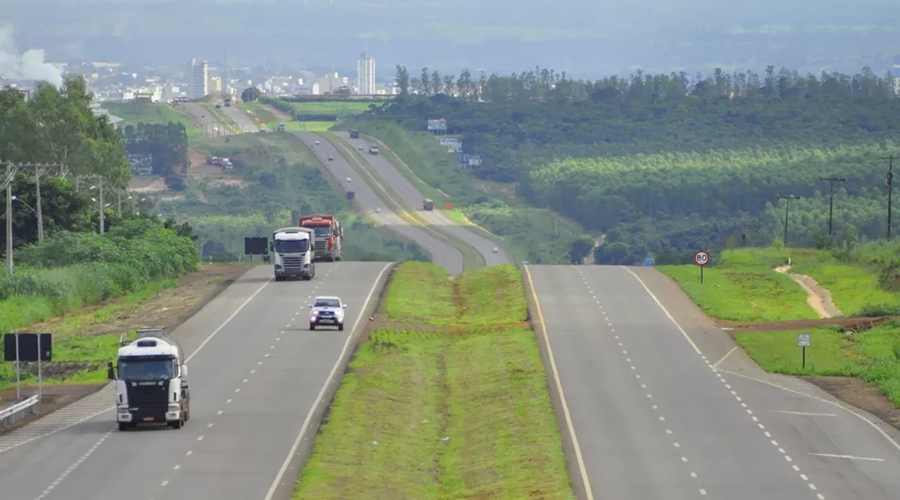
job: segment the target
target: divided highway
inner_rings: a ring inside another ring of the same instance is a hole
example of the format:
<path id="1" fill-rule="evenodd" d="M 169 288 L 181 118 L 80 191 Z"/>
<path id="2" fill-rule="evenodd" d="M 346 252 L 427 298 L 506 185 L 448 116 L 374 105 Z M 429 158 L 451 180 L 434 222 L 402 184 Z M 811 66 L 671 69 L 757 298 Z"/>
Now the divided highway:
<path id="1" fill-rule="evenodd" d="M 273 282 L 269 265 L 253 268 L 173 333 L 190 356 L 191 419 L 181 431 L 167 428 L 115 431 L 112 393 L 104 390 L 109 410 L 80 422 L 62 420 L 78 418 L 71 412 L 60 411 L 0 438 L 0 497 L 4 500 L 43 500 L 66 499 L 119 500 L 124 497 L 140 500 L 159 499 L 273 500 L 289 498 L 298 472 L 288 465 L 296 455 L 310 449 L 316 433 L 313 416 L 324 410 L 329 398 L 322 396 L 326 386 L 335 389 L 334 377 L 360 322 L 371 314 L 391 264 L 342 262 L 337 264 L 321 263 L 315 281 Z M 338 295 L 348 303 L 346 331 L 309 331 L 306 303 L 316 295 Z M 43 437 L 36 431 L 49 420 L 58 430 Z"/>
<path id="2" fill-rule="evenodd" d="M 247 112 L 242 109 L 233 106 L 229 107 L 222 107 L 221 109 L 225 115 L 229 117 L 243 133 L 258 133 L 260 126 Z"/>
<path id="3" fill-rule="evenodd" d="M 454 275 L 463 271 L 463 257 L 459 251 L 421 228 L 408 224 L 396 214 L 386 207 L 370 187 L 359 179 L 356 173 L 341 154 L 327 141 L 312 132 L 291 132 L 300 140 L 311 149 L 316 157 L 334 177 L 345 191 L 354 191 L 356 204 L 366 211 L 367 216 L 380 222 L 393 232 L 409 240 L 414 241 L 432 256 L 432 261 Z M 380 213 L 375 212 L 380 207 Z M 347 181 L 348 176 L 352 181 Z M 333 158 L 329 162 L 328 157 Z"/>
<path id="4" fill-rule="evenodd" d="M 376 155 L 370 155 L 367 150 L 368 142 L 364 139 L 351 139 L 348 132 L 334 132 L 339 138 L 349 144 L 351 148 L 358 151 L 359 146 L 363 146 L 362 155 L 382 181 L 394 191 L 400 198 L 400 202 L 410 209 L 419 211 L 420 215 L 436 229 L 476 249 L 483 257 L 488 266 L 515 262 L 514 258 L 504 249 L 491 240 L 455 223 L 438 211 L 427 211 L 421 210 L 425 196 L 407 179 L 389 159 L 382 154 Z M 491 251 L 495 246 L 499 249 L 498 254 Z"/>
<path id="5" fill-rule="evenodd" d="M 571 468 L 573 483 L 589 483 L 590 493 L 582 491 L 579 498 L 646 500 L 712 498 L 738 500 L 896 499 L 900 488 L 900 449 L 891 427 L 845 409 L 824 392 L 799 380 L 764 373 L 735 346 L 733 341 L 698 310 L 671 280 L 652 268 L 631 268 L 607 266 L 527 266 L 527 281 L 531 282 L 540 307 L 536 317 L 545 329 L 555 376 L 564 397 L 566 420 L 561 421 L 573 435 L 577 459 Z"/>
<path id="6" fill-rule="evenodd" d="M 214 137 L 228 135 L 232 135 L 230 128 L 221 123 L 213 114 L 198 103 L 182 103 L 176 105 L 190 116 L 198 125 L 208 137 Z"/>

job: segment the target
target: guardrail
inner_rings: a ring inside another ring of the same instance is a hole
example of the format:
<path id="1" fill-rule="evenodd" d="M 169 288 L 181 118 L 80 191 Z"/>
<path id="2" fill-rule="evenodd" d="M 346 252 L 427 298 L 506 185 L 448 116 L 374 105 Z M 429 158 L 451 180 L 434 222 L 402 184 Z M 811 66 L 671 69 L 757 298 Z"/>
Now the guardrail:
<path id="1" fill-rule="evenodd" d="M 35 395 L 27 399 L 2 410 L 0 410 L 0 420 L 4 427 L 15 423 L 21 420 L 27 414 L 33 413 L 35 407 L 39 402 L 39 395 Z"/>

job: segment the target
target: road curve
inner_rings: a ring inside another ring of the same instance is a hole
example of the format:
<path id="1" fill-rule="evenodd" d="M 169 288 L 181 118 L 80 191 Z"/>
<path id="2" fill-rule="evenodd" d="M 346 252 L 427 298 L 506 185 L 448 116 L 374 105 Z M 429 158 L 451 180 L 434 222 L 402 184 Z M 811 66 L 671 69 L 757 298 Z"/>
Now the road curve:
<path id="1" fill-rule="evenodd" d="M 351 139 L 348 132 L 334 132 L 340 139 L 348 143 L 355 151 L 360 146 L 365 146 L 362 155 L 384 182 L 396 192 L 403 204 L 412 210 L 417 210 L 424 219 L 437 229 L 474 248 L 484 257 L 487 266 L 516 262 L 514 258 L 504 249 L 493 241 L 457 224 L 445 216 L 439 211 L 428 211 L 422 210 L 423 195 L 398 169 L 384 154 L 374 155 L 369 155 L 367 149 L 368 142 L 364 139 Z M 498 253 L 492 253 L 495 246 L 499 249 Z"/>
<path id="2" fill-rule="evenodd" d="M 122 432 L 115 430 L 114 413 L 108 411 L 37 440 L 14 447 L 0 447 L 0 497 L 6 500 L 92 499 L 99 500 L 182 498 L 236 500 L 289 499 L 297 469 L 285 471 L 287 460 L 312 443 L 316 430 L 304 418 L 311 422 L 313 409 L 323 411 L 329 397 L 322 398 L 323 387 L 334 388 L 338 360 L 347 356 L 353 327 L 370 315 L 391 264 L 344 262 L 318 264 L 317 277 L 311 281 L 274 282 L 268 265 L 252 269 L 173 333 L 190 356 L 191 419 L 181 431 L 164 428 Z M 308 331 L 306 302 L 316 295 L 339 295 L 348 303 L 346 331 Z M 28 433 L 40 420 L 12 433 Z M 13 439 L 10 435 L 0 438 L 0 445 Z M 107 394 L 110 410 L 114 402 L 113 394 Z M 58 419 L 55 412 L 42 420 Z M 272 487 L 279 475 L 279 487 Z"/>
<path id="3" fill-rule="evenodd" d="M 458 250 L 440 240 L 425 230 L 408 224 L 385 205 L 369 186 L 360 180 L 356 173 L 341 154 L 327 141 L 312 132 L 290 132 L 311 149 L 316 157 L 338 182 L 342 189 L 355 191 L 355 203 L 365 211 L 364 215 L 383 224 L 389 229 L 402 237 L 415 242 L 431 255 L 433 262 L 454 275 L 463 271 L 463 256 Z M 375 208 L 381 208 L 380 214 L 375 212 Z M 334 160 L 327 160 L 330 155 Z M 349 176 L 350 182 L 345 181 Z M 348 238 L 353 236 L 348 234 Z"/>
<path id="4" fill-rule="evenodd" d="M 800 380 L 767 374 L 753 364 L 724 332 L 714 326 L 670 280 L 653 269 L 604 266 L 526 266 L 539 303 L 538 323 L 543 322 L 552 352 L 553 375 L 558 377 L 571 423 L 566 423 L 580 453 L 573 461 L 573 479 L 587 477 L 593 495 L 581 494 L 581 498 L 673 499 L 726 498 L 730 500 L 756 500 L 893 499 L 900 490 L 900 448 L 895 439 L 872 422 L 840 408 L 829 396 Z"/>

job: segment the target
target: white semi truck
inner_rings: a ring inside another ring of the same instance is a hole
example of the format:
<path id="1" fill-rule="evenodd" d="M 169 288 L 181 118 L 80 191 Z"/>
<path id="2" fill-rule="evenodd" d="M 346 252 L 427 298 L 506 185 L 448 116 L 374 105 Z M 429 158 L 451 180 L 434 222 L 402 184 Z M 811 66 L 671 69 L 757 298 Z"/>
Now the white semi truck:
<path id="1" fill-rule="evenodd" d="M 115 381 L 116 393 L 116 417 L 120 432 L 143 423 L 162 423 L 179 430 L 190 418 L 190 395 L 187 377 L 188 373 L 183 350 L 177 341 L 167 335 L 163 326 L 137 329 L 137 340 L 125 341 L 126 334 L 121 335 L 117 364 L 108 363 L 108 378 Z"/>
<path id="2" fill-rule="evenodd" d="M 287 227 L 275 230 L 270 245 L 270 249 L 274 254 L 274 273 L 276 282 L 289 278 L 297 278 L 311 280 L 315 277 L 315 230 L 304 227 Z"/>

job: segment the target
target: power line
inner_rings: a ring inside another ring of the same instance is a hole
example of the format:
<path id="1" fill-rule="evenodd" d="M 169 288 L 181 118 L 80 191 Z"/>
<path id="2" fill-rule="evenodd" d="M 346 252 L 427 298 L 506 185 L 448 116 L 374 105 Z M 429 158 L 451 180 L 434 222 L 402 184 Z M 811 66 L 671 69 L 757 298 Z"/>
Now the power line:
<path id="1" fill-rule="evenodd" d="M 790 201 L 793 200 L 798 200 L 801 198 L 799 196 L 789 195 L 779 195 L 777 198 L 786 200 L 786 206 L 784 224 L 784 235 L 783 239 L 784 245 L 786 248 L 788 244 L 788 229 Z"/>
<path id="2" fill-rule="evenodd" d="M 829 194 L 830 198 L 829 209 L 829 220 L 828 224 L 829 236 L 830 238 L 833 234 L 833 210 L 834 188 L 834 182 L 846 182 L 846 179 L 842 177 L 819 177 L 820 180 L 824 181 L 829 182 L 830 186 L 830 190 Z"/>
<path id="3" fill-rule="evenodd" d="M 889 165 L 889 170 L 887 176 L 888 205 L 887 210 L 887 223 L 886 234 L 887 240 L 891 240 L 892 212 L 892 189 L 893 167 L 893 161 L 896 159 L 900 159 L 892 154 L 887 157 L 881 157 L 882 160 L 888 161 Z"/>

